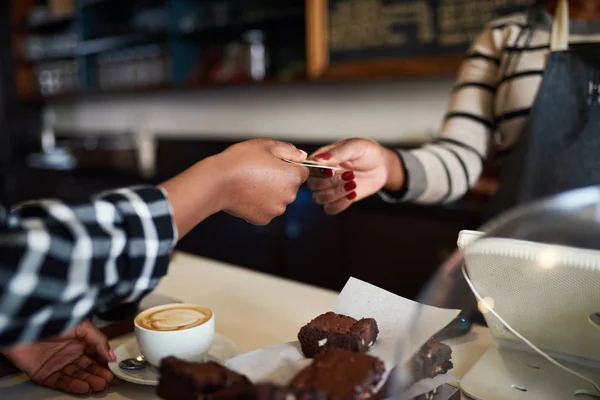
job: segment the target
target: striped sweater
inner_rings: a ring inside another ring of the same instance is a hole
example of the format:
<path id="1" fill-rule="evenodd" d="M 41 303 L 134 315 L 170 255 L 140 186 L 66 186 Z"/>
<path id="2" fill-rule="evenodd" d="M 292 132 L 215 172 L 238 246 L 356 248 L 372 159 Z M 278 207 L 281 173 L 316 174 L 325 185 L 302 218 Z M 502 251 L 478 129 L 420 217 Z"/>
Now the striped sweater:
<path id="1" fill-rule="evenodd" d="M 534 23 L 527 29 L 527 13 L 518 13 L 494 21 L 487 26 L 474 41 L 459 71 L 451 97 L 447 114 L 436 140 L 429 144 L 413 150 L 398 150 L 406 171 L 407 181 L 402 193 L 379 193 L 386 201 L 395 202 L 410 201 L 423 204 L 446 203 L 460 198 L 476 183 L 481 174 L 484 160 L 487 156 L 492 139 L 501 152 L 507 153 L 514 145 L 521 131 L 535 100 L 549 53 L 550 34 L 553 18 L 546 10 L 538 9 Z M 600 20 L 590 21 L 570 21 L 570 44 L 600 42 Z"/>

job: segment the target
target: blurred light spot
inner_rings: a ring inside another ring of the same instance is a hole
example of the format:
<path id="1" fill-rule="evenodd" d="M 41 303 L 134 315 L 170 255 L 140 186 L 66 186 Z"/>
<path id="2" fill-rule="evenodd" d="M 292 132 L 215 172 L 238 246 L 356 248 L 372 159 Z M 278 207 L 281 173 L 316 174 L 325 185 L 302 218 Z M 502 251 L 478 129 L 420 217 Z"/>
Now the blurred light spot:
<path id="1" fill-rule="evenodd" d="M 558 262 L 558 252 L 553 249 L 546 249 L 541 251 L 537 259 L 537 263 L 540 268 L 546 269 L 553 268 Z"/>
<path id="2" fill-rule="evenodd" d="M 493 298 L 489 296 L 484 298 L 478 302 L 478 307 L 481 312 L 485 314 L 486 313 L 493 309 L 494 309 L 495 303 L 494 299 Z"/>

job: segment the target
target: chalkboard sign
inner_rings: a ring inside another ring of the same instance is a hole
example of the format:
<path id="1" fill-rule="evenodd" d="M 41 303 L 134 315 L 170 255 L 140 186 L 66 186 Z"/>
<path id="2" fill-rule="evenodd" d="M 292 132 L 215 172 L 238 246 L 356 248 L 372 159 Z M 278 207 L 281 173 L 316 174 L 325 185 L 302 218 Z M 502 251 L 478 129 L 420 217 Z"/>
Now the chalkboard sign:
<path id="1" fill-rule="evenodd" d="M 436 55 L 463 54 L 485 25 L 496 18 L 525 9 L 532 4 L 532 0 L 328 0 L 328 36 L 329 58 L 331 62 L 337 61 L 428 56 Z"/>

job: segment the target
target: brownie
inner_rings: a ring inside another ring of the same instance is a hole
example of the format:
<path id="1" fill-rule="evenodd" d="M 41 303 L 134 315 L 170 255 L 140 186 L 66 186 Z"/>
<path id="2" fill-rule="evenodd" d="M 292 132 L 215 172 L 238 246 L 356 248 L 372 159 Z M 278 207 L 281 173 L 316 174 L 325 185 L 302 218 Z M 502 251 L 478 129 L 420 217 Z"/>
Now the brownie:
<path id="1" fill-rule="evenodd" d="M 432 338 L 424 345 L 420 350 L 409 362 L 407 371 L 412 374 L 410 382 L 416 382 L 425 378 L 432 378 L 440 374 L 444 374 L 453 368 L 451 357 L 452 349 L 448 346 L 439 342 Z M 389 398 L 392 391 L 392 376 L 396 373 L 392 369 L 385 384 L 373 398 L 379 400 Z M 435 394 L 441 389 L 437 389 L 412 400 L 427 400 L 435 398 Z M 442 389 L 444 393 L 452 391 L 452 387 L 444 387 Z"/>
<path id="2" fill-rule="evenodd" d="M 324 348 L 334 347 L 360 353 L 366 353 L 376 340 L 379 332 L 376 321 L 372 318 L 365 318 L 358 321 L 351 317 L 332 312 L 328 312 L 317 317 L 301 328 L 298 334 L 298 339 L 300 343 L 303 354 L 308 358 L 312 358 Z"/>
<path id="3" fill-rule="evenodd" d="M 236 390 L 251 386 L 250 381 L 244 376 L 232 371 L 221 365 L 215 362 L 197 363 L 192 363 L 180 360 L 174 357 L 168 357 L 162 360 L 159 370 L 160 374 L 159 384 L 157 388 L 157 395 L 166 400 L 196 400 L 201 396 L 227 389 Z"/>
<path id="4" fill-rule="evenodd" d="M 248 387 L 226 389 L 222 391 L 211 394 L 205 397 L 206 400 L 231 400 L 235 399 L 240 400 L 288 400 L 292 399 L 297 400 L 328 400 L 313 389 L 309 388 L 293 388 L 283 387 L 271 384 L 257 384 L 259 385 Z"/>
<path id="5" fill-rule="evenodd" d="M 433 338 L 431 338 L 425 343 L 417 354 L 410 360 L 410 370 L 413 375 L 413 381 L 415 382 L 427 378 L 432 378 L 440 374 L 444 374 L 454 367 L 451 360 L 452 350 L 449 346 L 439 342 Z"/>
<path id="6" fill-rule="evenodd" d="M 313 362 L 295 376 L 289 386 L 296 389 L 307 388 L 314 389 L 329 400 L 342 400 L 365 399 L 372 397 L 374 389 L 381 380 L 385 371 L 384 363 L 375 357 L 334 347 L 328 347 L 319 352 L 314 358 Z"/>

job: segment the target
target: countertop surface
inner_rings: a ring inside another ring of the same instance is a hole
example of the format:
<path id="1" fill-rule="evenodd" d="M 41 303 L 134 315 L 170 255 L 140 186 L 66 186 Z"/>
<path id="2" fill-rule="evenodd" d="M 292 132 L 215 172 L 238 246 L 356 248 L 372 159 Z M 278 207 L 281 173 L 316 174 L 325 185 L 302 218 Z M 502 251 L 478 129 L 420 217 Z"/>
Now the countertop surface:
<path id="1" fill-rule="evenodd" d="M 336 292 L 308 285 L 182 253 L 177 253 L 170 267 L 169 273 L 154 292 L 152 296 L 210 306 L 215 314 L 217 332 L 234 340 L 242 352 L 246 352 L 276 344 L 295 340 L 299 327 L 316 316 L 331 309 L 337 296 Z M 446 342 L 453 347 L 454 376 L 460 379 L 492 344 L 492 339 L 486 328 L 476 327 L 468 335 Z M 0 379 L 0 399 L 34 399 L 65 400 L 82 396 L 71 396 L 44 388 L 30 382 L 22 374 Z M 91 398 L 114 399 L 155 399 L 154 388 L 120 382 L 104 393 L 91 396 Z M 128 335 L 110 342 L 114 348 L 132 337 Z"/>

